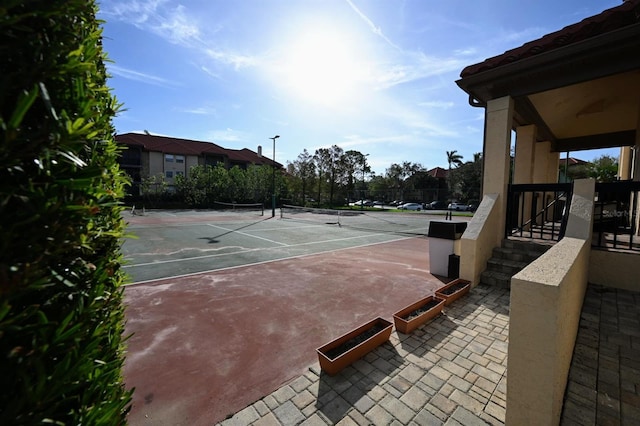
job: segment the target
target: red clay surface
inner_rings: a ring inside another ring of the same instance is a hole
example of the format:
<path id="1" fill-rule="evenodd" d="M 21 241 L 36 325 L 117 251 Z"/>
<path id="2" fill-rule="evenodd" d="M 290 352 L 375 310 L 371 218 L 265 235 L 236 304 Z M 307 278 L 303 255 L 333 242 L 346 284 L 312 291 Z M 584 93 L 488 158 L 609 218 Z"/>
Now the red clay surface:
<path id="1" fill-rule="evenodd" d="M 124 372 L 126 385 L 135 389 L 129 421 L 131 425 L 211 425 L 240 410 L 305 372 L 309 366 L 317 364 L 316 348 L 374 317 L 381 316 L 391 321 L 393 313 L 429 294 L 442 285 L 442 281 L 429 273 L 428 238 L 420 237 L 253 265 L 133 285 L 125 289 L 127 323 L 126 332 L 133 335 L 128 341 L 128 352 Z"/>

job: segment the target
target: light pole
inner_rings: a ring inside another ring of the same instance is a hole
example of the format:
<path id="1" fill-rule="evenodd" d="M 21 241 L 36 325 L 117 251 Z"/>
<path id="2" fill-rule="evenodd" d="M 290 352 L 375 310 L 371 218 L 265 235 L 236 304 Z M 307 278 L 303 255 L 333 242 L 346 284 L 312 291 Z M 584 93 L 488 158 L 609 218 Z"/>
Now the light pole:
<path id="1" fill-rule="evenodd" d="M 364 156 L 363 154 L 362 174 L 363 180 L 362 178 L 363 183 L 363 187 L 361 200 L 361 210 L 363 210 L 364 206 L 365 186 L 365 173 L 366 163 L 366 159 L 369 155 L 370 154 L 365 154 Z"/>
<path id="2" fill-rule="evenodd" d="M 275 186 L 275 170 L 276 166 L 275 159 L 275 140 L 281 136 L 277 135 L 276 135 L 273 137 L 268 138 L 273 141 L 273 155 L 272 159 L 273 165 L 272 186 L 272 217 L 275 217 L 275 207 L 276 203 Z"/>

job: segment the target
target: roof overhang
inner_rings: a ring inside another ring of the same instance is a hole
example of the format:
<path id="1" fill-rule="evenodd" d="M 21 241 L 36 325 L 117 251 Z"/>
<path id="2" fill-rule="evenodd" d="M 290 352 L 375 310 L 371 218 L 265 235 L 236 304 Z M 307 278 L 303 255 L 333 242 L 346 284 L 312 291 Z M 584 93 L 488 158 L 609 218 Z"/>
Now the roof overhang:
<path id="1" fill-rule="evenodd" d="M 634 0 L 512 50 L 501 55 L 464 69 L 457 83 L 469 96 L 469 103 L 474 106 L 485 106 L 491 100 L 507 96 L 514 98 L 514 111 L 513 128 L 530 124 L 537 125 L 537 141 L 551 141 L 553 151 L 567 151 L 635 145 L 640 109 L 640 11 L 640 1 Z M 590 32 L 597 25 L 595 36 Z"/>

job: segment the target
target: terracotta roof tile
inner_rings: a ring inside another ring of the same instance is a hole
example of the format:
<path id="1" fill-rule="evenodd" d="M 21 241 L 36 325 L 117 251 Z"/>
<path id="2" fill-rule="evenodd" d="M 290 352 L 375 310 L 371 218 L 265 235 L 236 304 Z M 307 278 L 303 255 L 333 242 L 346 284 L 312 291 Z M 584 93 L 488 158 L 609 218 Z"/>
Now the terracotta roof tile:
<path id="1" fill-rule="evenodd" d="M 135 146 L 139 146 L 148 151 L 163 152 L 161 153 L 184 155 L 194 155 L 196 156 L 208 154 L 219 155 L 228 157 L 231 161 L 236 162 L 256 164 L 272 164 L 271 159 L 259 155 L 255 152 L 245 148 L 238 150 L 224 148 L 214 143 L 146 134 L 130 133 L 116 135 L 116 141 L 123 144 Z M 276 167 L 282 167 L 282 165 L 276 162 Z"/>
<path id="2" fill-rule="evenodd" d="M 448 174 L 448 170 L 444 169 L 440 167 L 436 167 L 427 171 L 427 175 L 437 178 L 447 178 Z"/>
<path id="3" fill-rule="evenodd" d="M 480 63 L 468 66 L 462 70 L 460 76 L 464 78 L 495 68 L 575 43 L 640 22 L 640 0 L 628 0 L 621 5 L 608 9 L 597 15 L 585 19 L 575 24 L 570 25 L 558 31 L 546 35 L 539 39 L 527 43 L 517 48 L 512 49 L 500 55 L 487 59 Z"/>

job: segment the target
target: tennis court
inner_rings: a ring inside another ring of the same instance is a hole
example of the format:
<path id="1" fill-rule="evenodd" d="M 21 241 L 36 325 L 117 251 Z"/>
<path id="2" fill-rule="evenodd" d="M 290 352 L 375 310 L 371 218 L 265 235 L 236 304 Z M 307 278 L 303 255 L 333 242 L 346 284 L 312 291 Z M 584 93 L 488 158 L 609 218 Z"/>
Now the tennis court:
<path id="1" fill-rule="evenodd" d="M 391 319 L 392 313 L 436 289 L 444 279 L 429 274 L 428 239 L 419 233 L 426 233 L 429 221 L 443 219 L 423 212 L 377 213 L 362 215 L 359 226 L 349 217 L 332 218 L 330 213 L 293 212 L 272 218 L 270 213 L 217 211 L 151 211 L 141 215 L 124 214 L 130 230 L 138 239 L 128 239 L 123 246 L 128 271 L 134 283 L 125 289 L 127 312 L 128 353 L 124 371 L 126 384 L 136 388 L 130 424 L 213 424 L 236 412 L 304 372 L 317 361 L 315 348 L 375 316 Z M 378 225 L 364 225 L 368 221 Z"/>

